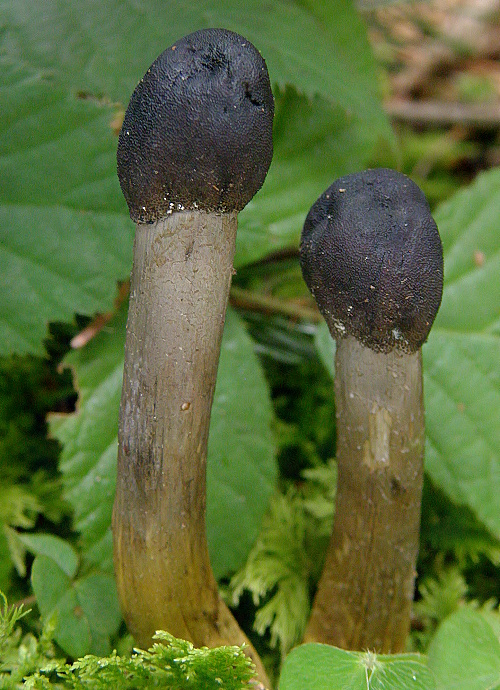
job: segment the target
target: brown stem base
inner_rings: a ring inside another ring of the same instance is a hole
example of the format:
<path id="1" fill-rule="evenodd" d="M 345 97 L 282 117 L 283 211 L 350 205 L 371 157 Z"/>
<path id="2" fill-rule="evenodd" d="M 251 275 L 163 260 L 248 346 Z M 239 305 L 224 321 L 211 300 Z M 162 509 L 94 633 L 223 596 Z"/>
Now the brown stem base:
<path id="1" fill-rule="evenodd" d="M 198 646 L 216 646 L 224 644 L 246 644 L 249 655 L 256 665 L 259 678 L 266 682 L 266 676 L 258 656 L 220 597 L 209 561 L 205 522 L 207 439 L 227 300 L 232 273 L 236 228 L 236 214 L 212 214 L 197 212 L 173 213 L 155 224 L 137 226 L 125 352 L 125 365 L 120 417 L 117 484 L 113 516 L 114 557 L 119 596 L 125 620 L 138 645 L 148 647 L 156 630 L 165 630 Z"/>
<path id="2" fill-rule="evenodd" d="M 418 548 L 423 468 L 424 418 L 423 412 L 421 354 L 375 353 L 350 336 L 337 341 L 335 385 L 337 428 L 338 487 L 336 511 L 332 536 L 304 640 L 321 642 L 352 650 L 371 650 L 384 653 L 404 652 L 409 626 Z"/>

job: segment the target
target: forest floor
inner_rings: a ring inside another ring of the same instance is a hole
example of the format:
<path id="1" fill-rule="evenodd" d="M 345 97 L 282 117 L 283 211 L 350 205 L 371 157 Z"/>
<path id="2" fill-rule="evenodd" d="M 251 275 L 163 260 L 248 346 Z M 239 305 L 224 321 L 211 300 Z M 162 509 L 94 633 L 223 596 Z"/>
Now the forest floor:
<path id="1" fill-rule="evenodd" d="M 423 185 L 431 201 L 438 202 L 453 192 L 454 185 L 446 175 L 455 176 L 457 183 L 469 182 L 480 170 L 500 165 L 500 0 L 434 0 L 423 2 L 405 2 L 375 5 L 368 0 L 360 6 L 369 30 L 369 37 L 381 70 L 382 87 L 385 106 L 403 143 L 403 170 Z M 419 143 L 413 134 L 420 135 Z"/>

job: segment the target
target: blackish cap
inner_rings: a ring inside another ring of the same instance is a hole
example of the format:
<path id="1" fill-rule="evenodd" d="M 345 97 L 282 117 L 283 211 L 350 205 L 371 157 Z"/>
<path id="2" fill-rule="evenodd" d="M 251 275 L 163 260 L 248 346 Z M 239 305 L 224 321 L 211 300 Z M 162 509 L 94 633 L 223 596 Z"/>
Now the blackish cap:
<path id="1" fill-rule="evenodd" d="M 207 211 L 240 211 L 262 186 L 272 158 L 272 130 L 274 103 L 266 65 L 258 50 L 247 40 L 238 34 L 222 29 L 208 29 L 195 32 L 181 39 L 158 57 L 138 84 L 129 103 L 119 137 L 117 157 L 119 181 L 133 220 L 137 222 L 152 222 L 176 210 L 197 208 Z"/>
<path id="2" fill-rule="evenodd" d="M 386 352 L 395 347 L 406 352 L 414 352 L 425 342 L 441 302 L 443 279 L 443 260 L 441 240 L 424 195 L 417 185 L 404 175 L 388 169 L 374 169 L 340 178 L 315 202 L 306 219 L 301 238 L 300 259 L 304 279 L 315 298 L 333 336 L 353 335 L 370 349 Z"/>

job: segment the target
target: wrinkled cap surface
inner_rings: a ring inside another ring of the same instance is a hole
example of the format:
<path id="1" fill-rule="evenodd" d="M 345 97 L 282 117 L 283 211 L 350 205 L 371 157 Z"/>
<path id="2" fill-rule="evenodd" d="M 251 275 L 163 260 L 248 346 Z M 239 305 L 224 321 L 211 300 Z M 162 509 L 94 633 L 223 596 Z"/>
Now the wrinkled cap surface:
<path id="1" fill-rule="evenodd" d="M 137 222 L 152 222 L 176 210 L 199 208 L 206 211 L 240 211 L 262 186 L 272 158 L 272 130 L 274 104 L 268 72 L 263 57 L 250 42 L 238 34 L 222 29 L 208 29 L 195 32 L 181 39 L 158 57 L 136 87 L 126 112 L 118 143 L 117 164 L 119 181 L 133 220 Z"/>
<path id="2" fill-rule="evenodd" d="M 389 169 L 374 169 L 340 178 L 324 192 L 312 207 L 305 221 L 301 239 L 300 258 L 304 279 L 315 298 L 333 336 L 352 335 L 372 349 L 387 352 L 395 347 L 406 352 L 417 351 L 426 339 L 441 302 L 443 279 L 443 261 L 441 240 L 427 202 L 419 187 L 406 176 Z"/>

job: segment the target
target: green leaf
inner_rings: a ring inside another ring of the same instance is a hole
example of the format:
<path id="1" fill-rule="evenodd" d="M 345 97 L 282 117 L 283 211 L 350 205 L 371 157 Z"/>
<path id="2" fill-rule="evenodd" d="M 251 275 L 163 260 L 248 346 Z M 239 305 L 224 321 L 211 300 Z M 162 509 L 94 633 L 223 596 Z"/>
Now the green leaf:
<path id="1" fill-rule="evenodd" d="M 223 336 L 216 388 L 212 410 L 208 448 L 207 489 L 207 532 L 212 566 L 217 579 L 241 567 L 258 534 L 263 516 L 275 484 L 277 469 L 274 459 L 274 447 L 270 426 L 273 414 L 269 391 L 251 341 L 241 320 L 232 309 L 228 309 Z"/>
<path id="2" fill-rule="evenodd" d="M 498 308 L 500 301 L 500 236 L 498 232 L 498 218 L 500 214 L 500 169 L 479 176 L 472 186 L 460 192 L 437 210 L 435 216 L 442 238 L 445 256 L 445 285 L 442 304 L 428 342 L 423 348 L 427 438 L 426 469 L 434 482 L 455 502 L 469 506 L 496 537 L 500 536 L 500 322 Z"/>
<path id="3" fill-rule="evenodd" d="M 100 573 L 92 573 L 80 579 L 72 580 L 56 561 L 45 555 L 38 555 L 33 564 L 31 577 L 33 588 L 43 620 L 55 619 L 55 627 L 54 638 L 69 656 L 77 657 L 92 652 L 106 654 L 111 652 L 109 637 L 116 634 L 122 618 L 119 608 L 115 581 L 113 576 Z"/>
<path id="4" fill-rule="evenodd" d="M 315 331 L 315 344 L 323 364 L 326 370 L 333 379 L 335 375 L 335 357 L 336 345 L 335 341 L 332 337 L 328 328 L 325 322 L 322 322 Z"/>
<path id="5" fill-rule="evenodd" d="M 78 568 L 79 561 L 77 553 L 69 543 L 59 537 L 49 534 L 41 534 L 17 533 L 18 539 L 26 546 L 27 550 L 36 555 L 46 556 L 52 559 L 66 575 L 70 578 L 74 577 Z"/>
<path id="6" fill-rule="evenodd" d="M 85 0 L 74 5 L 66 0 L 46 0 L 42 6 L 35 6 L 27 0 L 9 0 L 3 3 L 1 18 L 6 30 L 5 50 L 9 58 L 43 71 L 73 89 L 127 101 L 135 85 L 157 55 L 184 35 L 201 28 L 221 26 L 241 33 L 257 46 L 266 59 L 273 83 L 293 86 L 311 98 L 317 94 L 341 105 L 345 110 L 358 113 L 377 130 L 389 135 L 388 125 L 377 98 L 377 81 L 365 30 L 351 3 L 345 0 L 333 10 L 314 11 L 305 3 L 276 0 L 271 5 L 265 0 L 195 0 L 188 4 L 178 0 L 149 0 L 144 7 L 113 0 L 98 4 Z M 358 57 L 353 59 L 355 45 Z M 350 41 L 353 48 L 345 48 Z"/>
<path id="7" fill-rule="evenodd" d="M 276 473 L 273 444 L 270 432 L 271 408 L 268 390 L 250 340 L 239 318 L 230 308 L 227 313 L 211 422 L 207 484 L 207 531 L 212 564 L 216 577 L 220 578 L 241 565 L 257 535 L 274 484 Z M 90 560 L 99 562 L 101 568 L 111 572 L 112 562 L 110 526 L 116 476 L 117 431 L 122 377 L 126 311 L 125 307 L 103 332 L 81 351 L 73 352 L 66 360 L 73 367 L 80 396 L 77 414 L 51 422 L 51 430 L 64 446 L 61 462 L 67 497 L 75 512 L 75 527 L 81 534 L 84 550 L 91 550 Z"/>
<path id="8" fill-rule="evenodd" d="M 0 115 L 0 203 L 29 207 L 51 207 L 55 205 L 86 211 L 119 213 L 127 216 L 126 205 L 120 190 L 116 172 L 116 132 L 113 128 L 113 121 L 117 114 L 116 108 L 105 102 L 85 98 L 77 93 L 56 85 L 49 79 L 20 72 L 10 76 L 8 70 L 0 75 L 0 95 L 3 105 Z M 66 225 L 65 232 L 71 235 L 71 225 Z M 30 231 L 36 234 L 36 225 Z"/>
<path id="9" fill-rule="evenodd" d="M 500 285 L 497 279 L 500 262 L 500 239 L 496 222 L 500 211 L 500 167 L 485 173 L 480 174 L 471 186 L 460 191 L 437 209 L 434 215 L 441 235 L 445 256 L 445 298 L 436 319 L 435 326 L 447 330 L 464 333 L 486 332 L 500 334 L 500 316 L 498 312 L 500 297 Z"/>
<path id="10" fill-rule="evenodd" d="M 285 661 L 279 683 L 279 690 L 410 690 L 433 690 L 435 686 L 432 676 L 425 663 L 425 659 L 417 655 L 379 655 L 369 652 L 349 652 L 326 645 L 308 644 L 298 647 L 292 651 Z"/>
<path id="11" fill-rule="evenodd" d="M 11 582 L 12 567 L 13 567 L 10 554 L 9 544 L 5 532 L 5 526 L 0 522 L 0 592 L 8 592 Z"/>
<path id="12" fill-rule="evenodd" d="M 4 296 L 0 310 L 0 355 L 11 352 L 43 354 L 42 343 L 49 321 L 72 321 L 75 312 L 88 315 L 111 309 L 116 291 L 116 281 L 128 277 L 132 260 L 133 225 L 128 219 L 116 175 L 115 149 L 116 141 L 110 126 L 112 115 L 110 108 L 76 98 L 47 80 L 23 71 L 8 69 L 0 73 L 0 97 L 4 105 L 0 112 L 0 287 Z"/>
<path id="13" fill-rule="evenodd" d="M 11 562 L 17 572 L 17 574 L 23 578 L 26 576 L 26 566 L 25 562 L 26 556 L 26 549 L 19 539 L 18 536 L 18 532 L 13 528 L 6 524 L 2 525 L 4 537 L 5 536 L 9 552 L 8 562 Z"/>
<path id="14" fill-rule="evenodd" d="M 75 589 L 79 603 L 85 615 L 88 619 L 93 632 L 105 637 L 116 634 L 122 618 L 118 603 L 118 598 L 114 576 L 98 573 L 93 573 L 75 582 Z"/>
<path id="15" fill-rule="evenodd" d="M 103 214 L 89 213 L 84 216 L 81 212 L 57 206 L 40 207 L 2 205 L 0 209 L 0 290 L 3 296 L 0 307 L 0 355 L 12 351 L 43 354 L 42 341 L 47 334 L 47 322 L 57 320 L 71 322 L 75 312 L 90 315 L 98 311 L 106 311 L 112 307 L 117 277 L 127 278 L 131 263 L 131 227 L 125 227 L 124 218 L 116 214 Z"/>
<path id="16" fill-rule="evenodd" d="M 112 572 L 112 545 L 110 527 L 116 480 L 117 436 L 118 418 L 123 372 L 124 339 L 127 313 L 126 305 L 100 334 L 83 349 L 72 352 L 64 362 L 74 370 L 76 388 L 79 393 L 77 414 L 51 418 L 50 425 L 51 433 L 64 445 L 60 463 L 67 498 L 74 510 L 75 528 L 81 533 L 83 550 L 91 549 L 93 554 L 100 556 L 99 566 L 107 572 Z"/>
<path id="17" fill-rule="evenodd" d="M 429 666 L 436 679 L 437 690 L 492 690 L 500 686 L 500 642 L 492 627 L 481 613 L 468 609 L 464 609 L 454 614 L 442 623 L 432 641 L 428 652 Z"/>
<path id="18" fill-rule="evenodd" d="M 89 650 L 91 641 L 91 632 L 88 619 L 84 616 L 71 580 L 55 561 L 46 556 L 37 556 L 33 563 L 31 576 L 33 589 L 37 599 L 37 603 L 44 621 L 55 616 L 56 622 L 54 638 L 67 653 L 74 657 L 82 656 Z"/>

